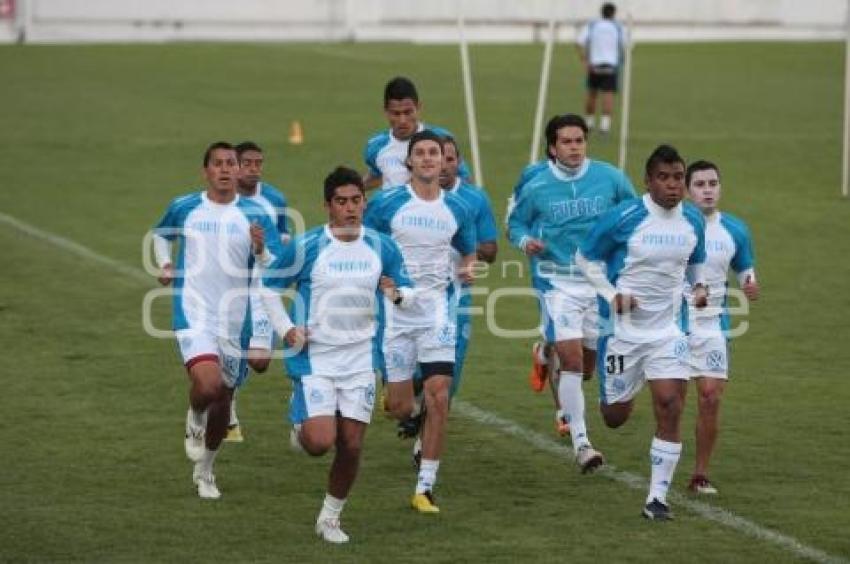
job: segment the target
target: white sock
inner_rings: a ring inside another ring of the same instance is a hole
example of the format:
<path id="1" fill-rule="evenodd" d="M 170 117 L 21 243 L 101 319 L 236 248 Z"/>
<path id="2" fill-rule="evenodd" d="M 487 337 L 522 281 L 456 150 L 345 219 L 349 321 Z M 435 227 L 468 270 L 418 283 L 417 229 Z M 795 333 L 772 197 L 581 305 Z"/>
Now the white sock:
<path id="1" fill-rule="evenodd" d="M 611 116 L 603 114 L 600 118 L 600 131 L 605 132 L 610 131 L 611 121 Z"/>
<path id="2" fill-rule="evenodd" d="M 236 411 L 236 390 L 234 389 L 233 395 L 231 399 L 230 408 L 230 417 L 228 426 L 232 427 L 238 425 L 239 422 Z"/>
<path id="3" fill-rule="evenodd" d="M 595 116 L 593 115 L 586 115 L 585 118 L 586 123 L 587 127 L 591 129 L 594 127 L 595 123 Z"/>
<path id="4" fill-rule="evenodd" d="M 207 420 L 207 416 L 208 410 L 199 411 L 192 408 L 190 410 L 192 418 L 192 422 L 194 426 L 206 428 Z"/>
<path id="5" fill-rule="evenodd" d="M 424 493 L 433 489 L 436 482 L 437 474 L 440 462 L 439 460 L 422 459 L 421 461 L 415 493 L 420 494 Z"/>
<path id="6" fill-rule="evenodd" d="M 577 450 L 582 446 L 590 444 L 585 423 L 585 401 L 582 388 L 583 377 L 580 372 L 561 371 L 558 392 L 561 408 L 566 420 L 570 427 L 570 433 L 574 449 Z"/>
<path id="7" fill-rule="evenodd" d="M 682 444 L 670 442 L 654 437 L 652 441 L 650 450 L 651 472 L 651 476 L 649 493 L 647 497 L 647 503 L 651 502 L 654 497 L 663 503 L 666 503 L 666 496 L 670 486 L 682 449 Z"/>
<path id="8" fill-rule="evenodd" d="M 326 492 L 322 508 L 316 521 L 320 522 L 329 519 L 339 519 L 341 513 L 347 500 L 345 499 L 338 499 Z"/>
<path id="9" fill-rule="evenodd" d="M 204 452 L 199 462 L 201 469 L 205 472 L 212 473 L 214 461 L 219 450 L 210 450 L 209 448 L 205 448 Z"/>

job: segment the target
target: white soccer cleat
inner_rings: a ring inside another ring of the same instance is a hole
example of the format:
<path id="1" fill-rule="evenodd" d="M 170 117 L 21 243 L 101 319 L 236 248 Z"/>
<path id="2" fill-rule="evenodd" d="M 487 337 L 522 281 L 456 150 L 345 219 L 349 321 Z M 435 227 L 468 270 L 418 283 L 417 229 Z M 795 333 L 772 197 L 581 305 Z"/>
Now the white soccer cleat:
<path id="1" fill-rule="evenodd" d="M 295 424 L 291 427 L 289 438 L 290 442 L 290 446 L 293 451 L 303 454 L 306 454 L 306 451 L 303 446 L 300 440 L 301 424 Z"/>
<path id="2" fill-rule="evenodd" d="M 196 462 L 200 460 L 204 453 L 205 447 L 205 427 L 197 426 L 194 423 L 191 407 L 187 414 L 184 446 L 187 457 L 192 461 Z"/>
<path id="3" fill-rule="evenodd" d="M 197 463 L 193 472 L 193 480 L 196 484 L 199 497 L 203 499 L 219 499 L 221 494 L 216 485 L 215 481 L 215 477 L 213 473 L 209 471 L 202 471 Z"/>
<path id="4" fill-rule="evenodd" d="M 349 536 L 341 529 L 339 519 L 330 518 L 317 521 L 315 529 L 317 536 L 328 542 L 338 544 L 347 543 L 349 540 Z"/>
<path id="5" fill-rule="evenodd" d="M 589 473 L 605 464 L 603 455 L 589 444 L 586 444 L 579 447 L 575 454 L 575 459 L 577 464 L 581 469 L 582 473 Z"/>

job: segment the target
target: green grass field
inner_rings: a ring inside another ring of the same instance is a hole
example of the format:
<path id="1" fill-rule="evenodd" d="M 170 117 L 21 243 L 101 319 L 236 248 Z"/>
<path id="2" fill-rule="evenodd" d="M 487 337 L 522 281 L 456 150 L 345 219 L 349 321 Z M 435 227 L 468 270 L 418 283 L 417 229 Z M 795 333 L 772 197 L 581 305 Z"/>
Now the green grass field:
<path id="1" fill-rule="evenodd" d="M 734 343 L 733 373 L 723 410 L 723 430 L 711 471 L 722 495 L 709 503 L 757 525 L 756 532 L 710 520 L 683 503 L 674 506 L 678 520 L 658 526 L 638 518 L 645 493 L 607 475 L 581 476 L 555 447 L 549 396 L 530 393 L 526 383 L 528 339 L 497 340 L 478 318 L 460 397 L 466 407 L 453 413 L 437 491 L 443 513 L 433 519 L 407 508 L 415 477 L 409 462 L 409 444 L 396 439 L 393 425 L 378 414 L 367 438 L 362 472 L 343 517 L 351 545 L 336 548 L 317 541 L 311 529 L 323 495 L 329 458 L 314 460 L 290 452 L 282 419 L 290 386 L 277 361 L 267 375 L 253 377 L 241 395 L 240 411 L 248 441 L 225 448 L 217 466 L 222 501 L 202 503 L 193 492 L 181 441 L 187 384 L 173 342 L 147 337 L 141 325 L 141 300 L 153 284 L 11 226 L 8 216 L 91 249 L 124 265 L 140 268 L 142 237 L 173 196 L 199 186 L 201 152 L 210 141 L 254 139 L 267 149 L 267 176 L 312 223 L 322 221 L 321 179 L 338 162 L 362 167 L 360 153 L 366 137 L 383 126 L 381 88 L 392 74 L 409 74 L 419 85 L 426 120 L 449 127 L 467 144 L 457 49 L 445 46 L 371 45 L 225 45 L 0 47 L 0 256 L 0 385 L 0 561 L 279 561 L 292 562 L 797 561 L 805 554 L 757 533 L 766 528 L 821 552 L 812 555 L 850 559 L 847 408 L 850 402 L 848 327 L 850 263 L 850 203 L 839 197 L 843 59 L 839 44 L 641 45 L 635 54 L 630 175 L 639 186 L 643 159 L 657 143 L 672 142 L 689 158 L 711 158 L 724 169 L 725 207 L 748 220 L 754 232 L 763 299 L 751 309 L 749 334 Z M 528 158 L 541 46 L 474 46 L 472 53 L 486 183 L 500 217 L 515 177 Z M 646 392 L 627 427 L 610 432 L 594 409 L 596 381 L 587 385 L 591 436 L 619 471 L 646 477 L 653 424 Z M 571 46 L 556 51 L 547 115 L 580 109 L 582 79 Z M 496 319 L 504 327 L 534 327 L 537 307 L 528 298 L 500 300 Z M 683 492 L 693 464 L 693 402 L 687 406 L 685 450 L 673 489 Z M 497 268 L 477 285 L 492 289 L 528 284 L 512 270 L 504 279 Z M 591 155 L 616 160 L 616 138 L 591 140 Z M 469 417 L 477 407 L 525 430 L 511 435 L 505 423 L 482 424 Z M 307 143 L 296 147 L 285 144 L 289 123 L 302 121 Z M 500 260 L 521 259 L 503 239 Z M 155 320 L 167 327 L 167 304 L 158 303 Z"/>

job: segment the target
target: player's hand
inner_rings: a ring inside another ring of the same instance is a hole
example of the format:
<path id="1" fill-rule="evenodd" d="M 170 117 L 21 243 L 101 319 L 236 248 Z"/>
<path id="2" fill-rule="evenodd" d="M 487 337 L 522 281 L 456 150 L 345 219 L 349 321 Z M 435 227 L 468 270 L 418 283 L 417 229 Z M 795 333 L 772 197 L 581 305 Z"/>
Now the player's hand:
<path id="1" fill-rule="evenodd" d="M 379 287 L 385 297 L 391 301 L 394 301 L 398 297 L 397 293 L 397 289 L 394 281 L 390 277 L 386 276 L 381 276 L 379 280 Z"/>
<path id="2" fill-rule="evenodd" d="M 457 276 L 460 281 L 465 284 L 472 284 L 474 281 L 474 262 L 469 264 L 458 266 Z"/>
<path id="3" fill-rule="evenodd" d="M 753 301 L 758 300 L 760 289 L 758 283 L 749 275 L 741 288 L 748 300 Z"/>
<path id="4" fill-rule="evenodd" d="M 262 226 L 256 222 L 252 222 L 249 229 L 253 254 L 258 256 L 264 253 L 264 231 Z"/>
<path id="5" fill-rule="evenodd" d="M 693 287 L 693 297 L 694 305 L 697 309 L 701 309 L 705 308 L 708 304 L 708 290 L 706 286 L 702 284 L 698 284 Z"/>
<path id="6" fill-rule="evenodd" d="M 299 350 L 306 346 L 308 338 L 308 332 L 306 327 L 295 326 L 288 331 L 284 337 L 284 339 L 289 346 L 294 349 Z"/>
<path id="7" fill-rule="evenodd" d="M 174 280 L 174 274 L 173 267 L 170 263 L 165 265 L 161 269 L 160 275 L 157 278 L 159 283 L 164 286 L 168 286 Z"/>
<path id="8" fill-rule="evenodd" d="M 545 248 L 545 244 L 541 241 L 537 239 L 528 239 L 525 244 L 524 249 L 525 254 L 529 256 L 533 256 L 542 252 Z"/>
<path id="9" fill-rule="evenodd" d="M 619 314 L 625 314 L 637 308 L 638 302 L 634 296 L 626 294 L 617 293 L 612 301 L 615 311 Z"/>

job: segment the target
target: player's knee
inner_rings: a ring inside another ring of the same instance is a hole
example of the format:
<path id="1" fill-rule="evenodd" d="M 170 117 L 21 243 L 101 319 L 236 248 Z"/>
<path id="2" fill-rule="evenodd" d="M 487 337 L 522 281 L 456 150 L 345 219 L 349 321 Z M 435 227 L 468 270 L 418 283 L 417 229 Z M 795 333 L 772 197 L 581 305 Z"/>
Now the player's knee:
<path id="1" fill-rule="evenodd" d="M 666 420 L 678 419 L 682 411 L 683 399 L 681 395 L 677 393 L 671 393 L 658 396 L 654 399 L 657 414 Z"/>
<path id="2" fill-rule="evenodd" d="M 615 429 L 620 427 L 627 421 L 628 417 L 628 413 L 613 413 L 607 412 L 603 410 L 602 412 L 603 418 L 605 425 L 609 428 Z"/>
<path id="3" fill-rule="evenodd" d="M 258 358 L 249 359 L 248 363 L 251 368 L 257 373 L 262 373 L 266 372 L 270 364 L 270 358 L 266 357 Z"/>
<path id="4" fill-rule="evenodd" d="M 698 395 L 699 410 L 702 412 L 715 412 L 718 410 L 721 399 L 721 390 L 713 389 L 711 390 L 701 390 Z"/>
<path id="5" fill-rule="evenodd" d="M 334 446 L 335 438 L 332 434 L 326 433 L 301 433 L 300 441 L 302 446 L 307 453 L 312 456 L 319 456 L 323 455 L 327 452 Z"/>

